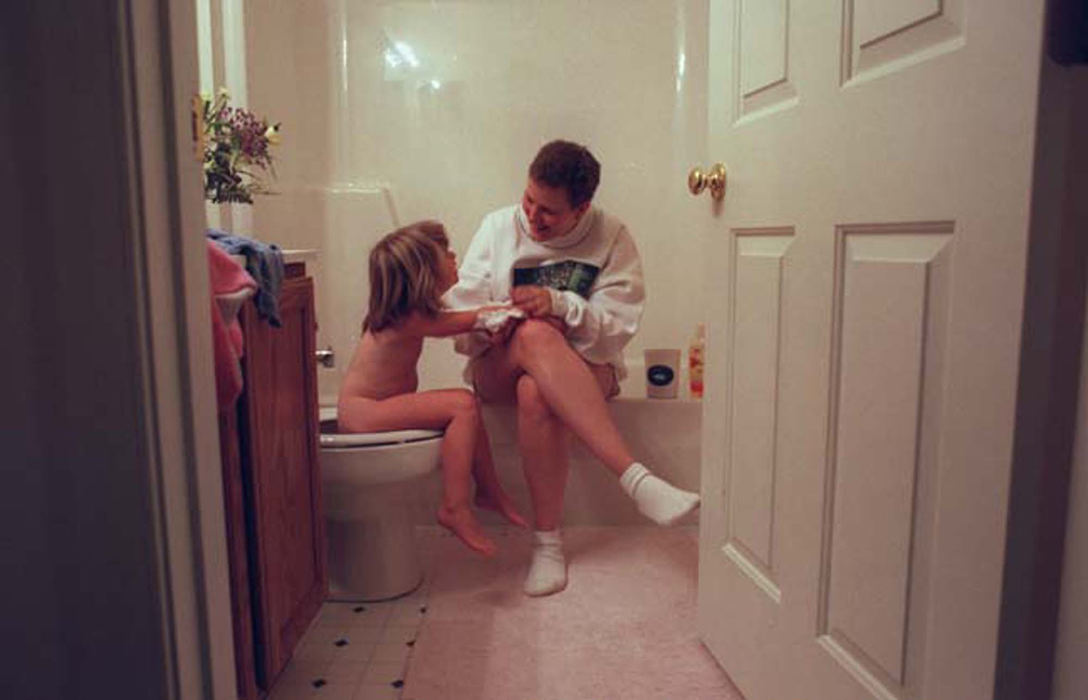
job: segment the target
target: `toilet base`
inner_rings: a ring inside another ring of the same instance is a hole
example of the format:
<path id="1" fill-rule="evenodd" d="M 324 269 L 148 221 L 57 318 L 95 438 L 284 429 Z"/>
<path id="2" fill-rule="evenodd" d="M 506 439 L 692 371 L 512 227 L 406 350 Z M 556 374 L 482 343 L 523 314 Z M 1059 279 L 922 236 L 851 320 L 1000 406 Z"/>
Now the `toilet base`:
<path id="1" fill-rule="evenodd" d="M 383 520 L 345 520 L 327 519 L 328 563 L 330 590 L 329 599 L 334 601 L 373 602 L 400 597 L 417 589 L 423 581 L 423 574 L 416 547 L 414 528 L 407 518 L 387 513 Z"/>
<path id="2" fill-rule="evenodd" d="M 421 587 L 425 577 L 421 575 L 418 581 L 410 588 L 402 592 L 392 596 L 386 597 L 362 597 L 356 592 L 340 590 L 330 582 L 329 592 L 326 600 L 330 602 L 353 603 L 377 603 L 394 601 L 405 597 L 413 593 Z"/>

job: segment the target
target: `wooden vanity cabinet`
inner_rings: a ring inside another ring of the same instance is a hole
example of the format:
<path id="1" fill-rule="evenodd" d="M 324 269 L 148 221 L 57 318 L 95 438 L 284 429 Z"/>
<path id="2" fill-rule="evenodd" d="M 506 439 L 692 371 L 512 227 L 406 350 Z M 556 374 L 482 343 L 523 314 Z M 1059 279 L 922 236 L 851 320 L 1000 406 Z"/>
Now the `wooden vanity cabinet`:
<path id="1" fill-rule="evenodd" d="M 318 452 L 319 435 L 315 351 L 314 285 L 301 263 L 288 264 L 279 300 L 281 327 L 277 328 L 258 318 L 255 305 L 247 302 L 241 314 L 244 342 L 243 369 L 244 387 L 235 416 L 221 416 L 225 483 L 239 695 L 246 699 L 262 697 L 272 686 L 325 599 L 328 585 Z M 229 465 L 231 443 L 237 446 L 237 453 Z"/>

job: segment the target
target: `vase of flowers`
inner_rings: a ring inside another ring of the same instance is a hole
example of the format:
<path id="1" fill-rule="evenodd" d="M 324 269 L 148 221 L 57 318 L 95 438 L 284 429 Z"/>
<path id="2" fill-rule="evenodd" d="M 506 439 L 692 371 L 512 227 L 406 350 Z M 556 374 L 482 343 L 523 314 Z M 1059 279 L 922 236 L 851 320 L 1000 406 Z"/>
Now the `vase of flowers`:
<path id="1" fill-rule="evenodd" d="M 272 193 L 262 181 L 263 174 L 275 175 L 270 148 L 279 143 L 279 123 L 269 124 L 268 120 L 258 117 L 248 110 L 229 106 L 229 92 L 221 87 L 214 99 L 202 95 L 200 136 L 203 154 L 204 184 L 205 199 L 213 203 L 241 203 L 252 204 L 254 195 Z"/>

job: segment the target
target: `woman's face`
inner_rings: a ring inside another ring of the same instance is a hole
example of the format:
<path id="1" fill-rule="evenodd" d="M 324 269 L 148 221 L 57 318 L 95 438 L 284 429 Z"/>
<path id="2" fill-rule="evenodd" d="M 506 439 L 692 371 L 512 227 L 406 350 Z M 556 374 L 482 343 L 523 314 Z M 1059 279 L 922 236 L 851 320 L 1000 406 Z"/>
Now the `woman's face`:
<path id="1" fill-rule="evenodd" d="M 543 241 L 560 237 L 571 231 L 591 204 L 587 202 L 576 208 L 572 209 L 566 189 L 548 186 L 529 178 L 524 192 L 521 206 L 529 223 L 531 237 L 536 240 Z"/>

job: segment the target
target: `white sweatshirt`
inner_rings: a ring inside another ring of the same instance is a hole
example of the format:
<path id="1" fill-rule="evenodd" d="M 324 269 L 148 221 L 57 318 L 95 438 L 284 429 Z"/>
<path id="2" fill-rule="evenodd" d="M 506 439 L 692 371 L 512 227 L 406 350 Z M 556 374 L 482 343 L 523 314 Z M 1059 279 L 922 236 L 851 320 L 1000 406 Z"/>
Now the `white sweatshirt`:
<path id="1" fill-rule="evenodd" d="M 587 362 L 613 365 L 619 379 L 627 375 L 621 352 L 638 329 L 643 309 L 644 287 L 640 258 L 634 242 L 622 222 L 594 207 L 590 208 L 569 234 L 544 242 L 533 240 L 529 235 L 519 206 L 515 205 L 494 212 L 485 217 L 473 239 L 460 267 L 458 284 L 448 292 L 445 301 L 450 308 L 460 309 L 510 301 L 515 276 L 523 284 L 538 284 L 552 289 L 553 313 L 567 324 L 566 339 Z M 459 335 L 455 342 L 456 351 L 475 357 L 489 347 L 485 336 L 477 333 Z"/>

